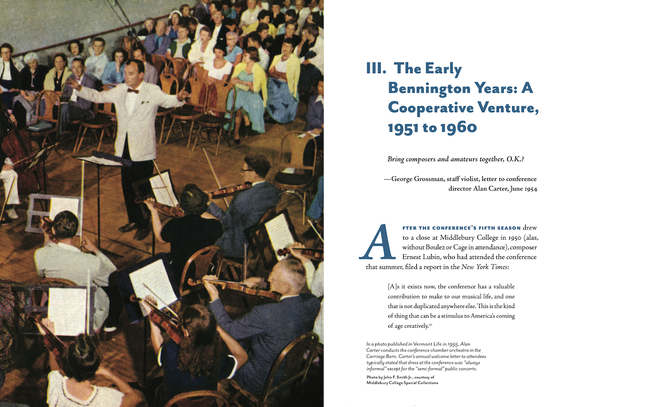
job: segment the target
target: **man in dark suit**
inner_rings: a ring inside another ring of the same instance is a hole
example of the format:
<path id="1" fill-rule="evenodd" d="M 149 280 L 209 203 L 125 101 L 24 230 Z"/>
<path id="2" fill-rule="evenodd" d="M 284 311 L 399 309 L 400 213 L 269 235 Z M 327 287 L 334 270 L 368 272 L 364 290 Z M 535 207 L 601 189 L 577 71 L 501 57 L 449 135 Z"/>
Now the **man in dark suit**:
<path id="1" fill-rule="evenodd" d="M 144 217 L 140 204 L 135 204 L 136 194 L 131 184 L 152 175 L 156 156 L 155 119 L 159 105 L 166 108 L 182 106 L 188 93 L 183 90 L 176 95 L 166 95 L 158 86 L 144 82 L 145 67 L 142 61 L 131 59 L 125 64 L 125 82 L 108 91 L 100 92 L 83 86 L 75 81 L 68 80 L 67 84 L 76 89 L 73 94 L 96 103 L 114 103 L 117 115 L 117 134 L 115 142 L 115 155 L 131 160 L 132 166 L 123 166 L 121 173 L 122 185 L 129 222 L 118 230 L 123 233 L 137 229 L 135 236 L 135 240 L 141 240 L 147 237 L 151 230 L 148 217 Z"/>
<path id="2" fill-rule="evenodd" d="M 88 100 L 78 97 L 72 97 L 73 87 L 66 85 L 63 90 L 61 99 L 67 101 L 67 103 L 62 103 L 61 110 L 59 135 L 61 135 L 66 128 L 68 123 L 73 120 L 88 120 L 94 118 L 95 114 L 92 111 L 92 102 Z M 84 62 L 79 57 L 73 60 L 71 67 L 73 73 L 68 79 L 74 80 L 84 87 L 95 88 L 95 82 L 92 78 L 85 74 L 85 69 Z"/>
<path id="3" fill-rule="evenodd" d="M 299 259 L 290 256 L 277 263 L 269 276 L 270 290 L 281 294 L 280 300 L 275 303 L 256 306 L 247 314 L 239 319 L 233 321 L 226 311 L 215 286 L 208 282 L 209 276 L 205 277 L 205 286 L 210 296 L 211 302 L 208 307 L 215 317 L 219 326 L 238 341 L 250 339 L 250 346 L 246 348 L 249 357 L 248 361 L 233 377 L 243 388 L 255 394 L 260 394 L 264 386 L 274 362 L 284 348 L 297 337 L 312 330 L 320 308 L 320 301 L 315 295 L 300 292 L 306 283 L 305 267 Z M 245 282 L 252 285 L 262 278 L 252 278 Z M 279 371 L 276 382 L 281 378 L 283 371 Z"/>
<path id="4" fill-rule="evenodd" d="M 161 55 L 165 55 L 169 47 L 171 40 L 165 33 L 167 26 L 164 20 L 159 20 L 156 24 L 155 33 L 149 35 L 145 38 L 144 45 L 145 50 L 150 54 Z"/>
<path id="5" fill-rule="evenodd" d="M 251 183 L 252 187 L 236 195 L 225 212 L 214 203 L 210 204 L 204 217 L 209 218 L 216 217 L 221 223 L 224 230 L 222 236 L 216 241 L 216 245 L 221 247 L 225 256 L 242 258 L 244 254 L 244 244 L 248 243 L 244 231 L 258 223 L 268 209 L 276 207 L 278 202 L 278 189 L 273 184 L 266 182 L 265 178 L 271 167 L 270 162 L 262 154 L 252 154 L 245 157 L 242 165 L 241 174 L 246 183 Z"/>

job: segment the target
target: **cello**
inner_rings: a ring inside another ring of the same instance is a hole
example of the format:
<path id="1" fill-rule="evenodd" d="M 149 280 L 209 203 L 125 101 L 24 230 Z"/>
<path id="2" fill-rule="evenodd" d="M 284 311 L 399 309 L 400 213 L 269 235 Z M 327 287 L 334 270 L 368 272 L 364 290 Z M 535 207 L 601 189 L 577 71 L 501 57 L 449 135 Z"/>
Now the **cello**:
<path id="1" fill-rule="evenodd" d="M 10 158 L 18 175 L 18 189 L 19 195 L 25 195 L 37 192 L 46 185 L 47 179 L 43 161 L 40 161 L 36 166 L 29 168 L 31 162 L 33 157 L 31 141 L 28 133 L 24 130 L 19 130 L 12 121 L 9 113 L 6 109 L 4 105 L 0 102 L 0 127 L 1 147 L 6 157 Z"/>

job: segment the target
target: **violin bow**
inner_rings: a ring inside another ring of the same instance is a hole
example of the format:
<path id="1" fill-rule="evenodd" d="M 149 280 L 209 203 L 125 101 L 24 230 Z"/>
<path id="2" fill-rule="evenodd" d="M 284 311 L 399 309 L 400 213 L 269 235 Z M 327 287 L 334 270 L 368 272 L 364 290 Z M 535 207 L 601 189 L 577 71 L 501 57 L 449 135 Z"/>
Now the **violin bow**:
<path id="1" fill-rule="evenodd" d="M 11 191 L 13 190 L 16 179 L 15 177 L 12 181 L 12 183 L 8 193 L 7 192 L 7 197 L 5 200 L 3 204 L 2 209 L 0 212 L 0 220 L 2 220 L 4 216 L 5 211 L 8 199 L 10 199 L 8 197 L 11 196 Z"/>
<path id="2" fill-rule="evenodd" d="M 247 245 L 248 244 L 244 243 L 244 252 L 243 271 L 243 280 L 244 282 L 247 278 L 247 261 L 248 263 L 247 254 Z"/>
<path id="3" fill-rule="evenodd" d="M 165 301 L 164 301 L 148 286 L 144 283 L 143 282 L 144 287 L 148 289 L 156 298 L 159 301 L 163 304 L 165 308 L 171 312 L 177 319 L 180 319 L 177 313 L 168 306 Z"/>
<path id="4" fill-rule="evenodd" d="M 308 222 L 321 241 L 323 244 L 324 242 L 323 237 L 322 237 L 314 226 L 312 222 L 308 219 Z"/>
<path id="5" fill-rule="evenodd" d="M 172 195 L 171 187 L 171 183 L 169 188 L 168 188 L 163 176 L 158 167 L 155 161 L 156 160 L 152 160 L 161 180 L 163 184 L 163 186 L 166 190 L 172 203 L 172 207 L 176 207 L 175 201 Z"/>
<path id="6" fill-rule="evenodd" d="M 219 189 L 222 189 L 221 183 L 220 182 L 213 167 L 207 152 L 206 151 L 204 147 L 203 149 L 204 153 L 213 175 L 215 179 Z M 227 197 L 223 198 L 226 205 L 228 207 L 229 205 L 227 199 L 225 198 Z"/>
<path id="7" fill-rule="evenodd" d="M 81 160 L 82 167 L 81 172 L 82 172 L 81 179 L 81 198 L 80 203 L 81 207 L 80 209 L 81 215 L 79 220 L 80 230 L 81 231 L 80 242 L 81 250 L 83 247 L 83 238 L 82 234 L 83 226 L 83 218 L 82 213 L 84 209 L 84 185 L 85 161 Z"/>

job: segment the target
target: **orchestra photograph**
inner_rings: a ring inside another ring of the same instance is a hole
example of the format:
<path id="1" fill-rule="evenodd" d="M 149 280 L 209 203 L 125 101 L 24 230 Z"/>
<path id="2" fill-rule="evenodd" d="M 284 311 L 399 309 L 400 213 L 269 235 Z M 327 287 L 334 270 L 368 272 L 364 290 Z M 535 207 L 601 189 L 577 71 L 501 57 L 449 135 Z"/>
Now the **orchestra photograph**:
<path id="1" fill-rule="evenodd" d="M 324 401 L 323 279 L 324 271 L 324 1 L 207 0 L 144 2 L 94 0 L 87 2 L 50 1 L 47 13 L 34 13 L 45 3 L 30 0 L 15 3 L 14 18 L 6 25 L 0 47 L 3 68 L 0 79 L 0 178 L 5 197 L 0 208 L 0 406 L 100 406 L 322 406 Z"/>

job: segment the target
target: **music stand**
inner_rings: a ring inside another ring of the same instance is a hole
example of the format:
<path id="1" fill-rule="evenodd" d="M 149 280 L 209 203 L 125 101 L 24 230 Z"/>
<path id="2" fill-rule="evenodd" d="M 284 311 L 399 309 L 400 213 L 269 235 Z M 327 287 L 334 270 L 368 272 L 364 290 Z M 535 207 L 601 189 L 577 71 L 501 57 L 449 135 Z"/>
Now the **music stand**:
<path id="1" fill-rule="evenodd" d="M 48 145 L 37 151 L 32 159 L 29 164 L 22 172 L 25 173 L 33 168 L 38 165 L 41 160 L 42 162 L 42 166 L 41 171 L 43 172 L 44 186 L 43 184 L 44 194 L 47 194 L 47 178 L 45 174 L 45 162 L 48 156 L 55 146 L 55 144 L 51 145 Z"/>
<path id="2" fill-rule="evenodd" d="M 93 151 L 92 156 L 87 157 L 79 156 L 74 158 L 95 164 L 97 169 L 97 212 L 98 216 L 97 223 L 97 246 L 101 251 L 100 235 L 101 237 L 101 217 L 100 204 L 101 200 L 100 187 L 100 167 L 103 166 L 117 167 L 132 166 L 132 161 L 113 155 L 97 151 Z M 123 256 L 104 250 L 104 252 L 113 254 L 118 257 L 123 257 Z"/>

